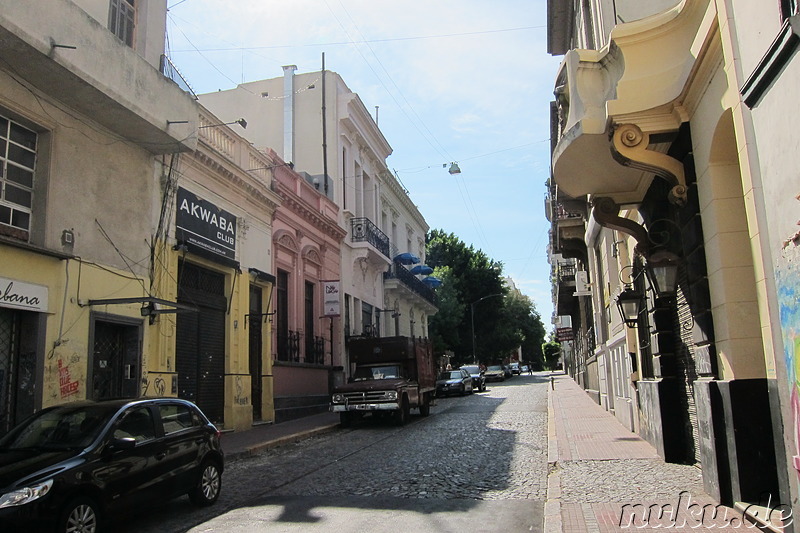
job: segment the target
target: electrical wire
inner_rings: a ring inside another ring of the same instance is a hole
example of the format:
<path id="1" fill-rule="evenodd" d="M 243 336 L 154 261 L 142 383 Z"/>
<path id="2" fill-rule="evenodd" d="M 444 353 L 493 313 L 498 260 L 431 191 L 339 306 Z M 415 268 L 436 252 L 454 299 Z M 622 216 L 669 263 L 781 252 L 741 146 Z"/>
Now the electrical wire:
<path id="1" fill-rule="evenodd" d="M 450 159 L 444 147 L 425 124 L 405 97 L 384 66 L 371 46 L 367 43 L 369 50 L 397 91 L 401 96 L 416 119 L 412 119 L 406 111 L 405 107 L 398 102 L 393 93 L 387 86 L 358 47 L 356 49 L 368 67 L 373 73 L 386 92 L 390 96 L 404 116 L 408 119 L 411 124 L 429 144 L 429 145 L 445 159 Z M 487 247 L 489 242 L 485 235 L 475 208 L 465 184 L 460 180 L 456 180 L 456 185 L 463 202 L 479 237 Z M 347 29 L 326 0 L 325 3 L 332 15 L 337 21 L 347 36 L 351 43 L 355 44 Z M 339 1 L 340 6 L 358 32 L 363 36 L 344 5 Z"/>
<path id="2" fill-rule="evenodd" d="M 536 29 L 545 29 L 547 26 L 529 26 L 525 27 L 513 28 L 446 34 L 390 38 L 353 40 L 337 42 L 299 44 L 241 47 L 234 46 L 227 48 L 206 48 L 198 50 L 175 50 L 175 52 L 200 51 L 205 52 L 244 51 L 291 48 L 316 47 L 345 46 L 363 44 L 421 40 L 459 37 L 498 33 L 521 31 L 526 31 Z"/>

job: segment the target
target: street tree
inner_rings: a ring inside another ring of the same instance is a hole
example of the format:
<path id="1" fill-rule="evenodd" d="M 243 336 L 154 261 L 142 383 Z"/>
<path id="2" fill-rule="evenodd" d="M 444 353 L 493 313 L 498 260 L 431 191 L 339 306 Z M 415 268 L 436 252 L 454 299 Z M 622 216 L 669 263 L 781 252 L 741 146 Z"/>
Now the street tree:
<path id="1" fill-rule="evenodd" d="M 488 360 L 498 357 L 495 353 L 485 354 L 484 346 L 492 346 L 492 336 L 498 323 L 502 318 L 499 311 L 502 307 L 502 298 L 506 293 L 502 277 L 502 264 L 491 260 L 481 251 L 467 245 L 453 234 L 438 230 L 433 230 L 428 233 L 426 255 L 428 265 L 434 268 L 449 267 L 451 275 L 450 282 L 455 288 L 461 308 L 461 320 L 456 323 L 440 311 L 429 320 L 431 334 L 439 337 L 434 339 L 435 345 L 440 342 L 454 353 L 454 363 L 463 364 L 476 359 L 480 361 Z M 473 339 L 477 347 L 477 358 L 473 354 Z"/>
<path id="2" fill-rule="evenodd" d="M 465 244 L 453 234 L 449 234 L 441 230 L 433 230 L 428 234 L 427 247 L 427 263 L 435 269 L 435 275 L 443 280 L 443 285 L 437 291 L 439 295 L 439 311 L 429 321 L 430 335 L 438 351 L 450 350 L 455 354 L 453 360 L 457 365 L 477 361 L 487 363 L 504 360 L 518 347 L 523 346 L 523 353 L 529 354 L 532 359 L 541 359 L 541 346 L 544 341 L 544 327 L 532 301 L 526 296 L 509 291 L 504 281 L 502 263 L 491 260 L 483 252 Z"/>
<path id="3" fill-rule="evenodd" d="M 435 353 L 440 354 L 452 349 L 452 347 L 460 345 L 459 326 L 464 318 L 464 310 L 456 281 L 449 266 L 435 267 L 433 275 L 442 280 L 442 284 L 437 290 L 437 301 L 438 311 L 429 321 L 429 336 L 432 341 Z"/>
<path id="4" fill-rule="evenodd" d="M 560 343 L 551 340 L 551 341 L 543 344 L 542 349 L 544 356 L 545 368 L 549 370 L 555 370 L 557 366 L 561 353 L 561 348 Z"/>

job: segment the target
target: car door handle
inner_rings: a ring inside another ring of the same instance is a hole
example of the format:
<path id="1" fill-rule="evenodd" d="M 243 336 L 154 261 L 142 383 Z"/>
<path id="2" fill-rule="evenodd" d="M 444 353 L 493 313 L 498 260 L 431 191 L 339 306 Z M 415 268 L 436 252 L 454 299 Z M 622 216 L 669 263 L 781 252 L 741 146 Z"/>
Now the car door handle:
<path id="1" fill-rule="evenodd" d="M 155 455 L 155 458 L 160 461 L 166 457 L 166 453 L 164 452 L 162 452 Z"/>

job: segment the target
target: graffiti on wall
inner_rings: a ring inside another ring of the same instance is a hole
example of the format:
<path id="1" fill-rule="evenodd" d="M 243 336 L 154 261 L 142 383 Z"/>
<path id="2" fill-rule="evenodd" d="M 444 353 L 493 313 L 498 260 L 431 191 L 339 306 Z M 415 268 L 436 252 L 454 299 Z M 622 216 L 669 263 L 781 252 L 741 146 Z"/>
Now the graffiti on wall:
<path id="1" fill-rule="evenodd" d="M 792 464 L 800 477 L 800 230 L 783 241 L 782 253 L 776 266 L 776 284 L 780 314 L 780 318 L 784 349 L 784 356 L 791 397 L 791 409 L 793 417 L 793 428 L 794 446 Z"/>
<path id="2" fill-rule="evenodd" d="M 163 376 L 154 373 L 152 377 L 146 373 L 142 378 L 142 382 L 141 395 L 144 396 L 152 395 L 159 396 L 166 396 L 167 383 Z"/>
<path id="3" fill-rule="evenodd" d="M 236 392 L 235 393 L 234 403 L 237 405 L 249 405 L 250 403 L 249 397 L 245 393 L 244 385 L 241 376 L 236 376 L 235 385 Z"/>
<path id="4" fill-rule="evenodd" d="M 59 358 L 57 362 L 58 366 L 58 374 L 61 399 L 65 399 L 79 393 L 79 381 L 72 378 L 69 364 L 64 364 L 63 359 Z"/>

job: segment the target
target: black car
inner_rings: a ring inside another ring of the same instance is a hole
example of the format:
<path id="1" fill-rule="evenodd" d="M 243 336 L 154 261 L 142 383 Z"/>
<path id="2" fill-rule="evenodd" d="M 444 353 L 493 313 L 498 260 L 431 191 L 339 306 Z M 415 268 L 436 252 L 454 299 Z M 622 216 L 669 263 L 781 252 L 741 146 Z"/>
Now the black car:
<path id="1" fill-rule="evenodd" d="M 109 517 L 135 509 L 143 509 L 144 504 L 187 494 L 195 505 L 212 505 L 220 495 L 224 462 L 219 431 L 194 404 L 180 399 L 162 398 L 137 400 L 81 401 L 43 409 L 14 428 L 0 440 L 0 531 L 24 531 L 46 527 L 48 531 L 92 533 L 102 530 Z"/>
<path id="2" fill-rule="evenodd" d="M 486 390 L 486 382 L 485 378 L 484 373 L 478 365 L 465 365 L 460 368 L 466 370 L 470 375 L 472 379 L 473 389 L 479 392 L 482 392 Z"/>
<path id="3" fill-rule="evenodd" d="M 457 370 L 449 370 L 441 372 L 438 377 L 436 383 L 436 396 L 445 396 L 456 393 L 463 395 L 468 392 L 473 393 L 472 379 L 469 373 L 461 368 Z"/>

